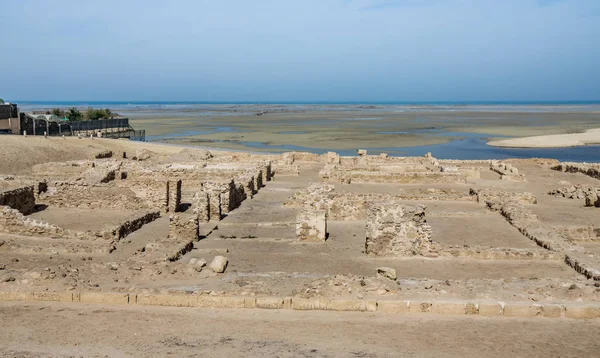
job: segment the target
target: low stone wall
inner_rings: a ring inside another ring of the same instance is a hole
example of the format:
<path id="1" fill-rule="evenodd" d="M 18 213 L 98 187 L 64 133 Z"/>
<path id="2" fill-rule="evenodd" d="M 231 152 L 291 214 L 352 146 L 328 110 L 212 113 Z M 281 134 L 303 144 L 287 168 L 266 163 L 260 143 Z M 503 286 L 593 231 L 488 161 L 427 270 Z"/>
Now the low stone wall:
<path id="1" fill-rule="evenodd" d="M 25 216 L 20 212 L 7 206 L 0 206 L 0 231 L 7 233 L 19 235 L 33 236 L 55 238 L 71 239 L 92 240 L 96 238 L 95 234 L 88 232 L 82 232 L 61 228 L 55 225 L 28 217 Z"/>
<path id="2" fill-rule="evenodd" d="M 347 183 L 384 183 L 407 184 L 466 184 L 467 181 L 465 176 L 460 173 L 423 172 L 405 173 L 380 172 L 354 171 L 349 173 L 341 173 L 341 175 L 333 174 L 333 177 Z M 331 174 L 328 178 L 332 178 Z"/>
<path id="3" fill-rule="evenodd" d="M 135 210 L 158 207 L 143 198 L 138 197 L 134 191 L 135 186 L 130 187 L 121 187 L 111 184 L 94 184 L 92 185 L 67 182 L 54 182 L 50 184 L 47 192 L 38 196 L 38 200 L 50 206 L 69 208 L 113 209 L 130 210 Z"/>
<path id="4" fill-rule="evenodd" d="M 490 201 L 495 202 L 499 202 L 514 201 L 526 204 L 537 204 L 537 200 L 536 196 L 532 193 L 528 192 L 513 192 L 501 190 L 494 189 L 480 188 L 471 188 L 469 194 L 477 198 L 477 202 L 481 203 L 485 203 Z"/>
<path id="5" fill-rule="evenodd" d="M 186 294 L 117 293 L 113 292 L 75 292 L 71 291 L 51 292 L 0 292 L 0 302 L 64 302 L 94 304 L 129 305 L 223 309 L 282 309 L 304 311 L 320 310 L 331 311 L 376 312 L 387 315 L 392 314 L 428 314 L 459 316 L 481 316 L 500 319 L 521 318 L 586 319 L 600 319 L 600 305 L 577 303 L 547 303 L 480 301 L 469 300 L 453 301 L 427 300 L 385 300 L 308 298 L 263 296 L 258 297 L 238 296 L 217 296 Z"/>
<path id="6" fill-rule="evenodd" d="M 588 252 L 582 247 L 564 238 L 551 227 L 547 227 L 540 223 L 536 215 L 530 210 L 524 207 L 521 203 L 515 202 L 488 202 L 488 207 L 493 210 L 498 211 L 515 227 L 524 235 L 540 246 L 561 255 L 565 258 L 565 263 L 588 278 L 600 281 L 600 258 L 595 255 Z"/>
<path id="7" fill-rule="evenodd" d="M 562 197 L 570 199 L 585 199 L 589 195 L 596 195 L 600 194 L 600 187 L 595 187 L 584 185 L 572 185 L 574 186 L 563 187 L 549 191 L 548 194 L 558 197 Z"/>
<path id="8" fill-rule="evenodd" d="M 501 175 L 501 179 L 504 180 L 525 181 L 525 176 L 519 173 L 518 169 L 511 164 L 502 162 L 492 161 L 490 165 L 490 169 L 495 172 Z"/>
<path id="9" fill-rule="evenodd" d="M 431 228 L 425 218 L 425 206 L 421 205 L 403 205 L 393 203 L 376 203 L 369 206 L 366 227 L 366 237 L 365 252 L 370 255 L 379 256 L 411 256 L 435 254 L 439 252 L 439 245 L 432 240 L 431 235 Z"/>
<path id="10" fill-rule="evenodd" d="M 140 229 L 144 225 L 153 221 L 160 217 L 160 211 L 147 211 L 139 213 L 131 215 L 121 223 L 107 227 L 102 230 L 101 235 L 104 239 L 118 241 L 124 238 L 130 234 Z"/>
<path id="11" fill-rule="evenodd" d="M 475 197 L 463 192 L 452 189 L 422 189 L 402 190 L 397 195 L 374 194 L 340 193 L 335 192 L 333 185 L 321 183 L 311 183 L 307 188 L 298 191 L 283 205 L 287 207 L 308 208 L 318 210 L 326 210 L 329 220 L 365 220 L 367 217 L 367 208 L 370 203 L 377 202 L 396 202 L 404 200 L 426 200 L 436 201 L 440 200 L 457 201 L 474 201 Z"/>
<path id="12" fill-rule="evenodd" d="M 538 249 L 497 248 L 481 247 L 461 247 L 449 246 L 441 248 L 440 256 L 490 260 L 562 260 L 564 256 L 547 250 L 542 248 Z"/>
<path id="13" fill-rule="evenodd" d="M 554 231 L 566 239 L 572 241 L 591 241 L 600 240 L 600 227 L 591 225 L 585 226 L 572 226 L 556 225 L 553 227 Z"/>
<path id="14" fill-rule="evenodd" d="M 573 173 L 581 173 L 600 180 L 600 164 L 584 163 L 580 163 L 564 162 L 552 167 L 551 169 L 558 171 Z"/>
<path id="15" fill-rule="evenodd" d="M 185 254 L 193 249 L 193 245 L 199 238 L 199 227 L 196 215 L 178 214 L 174 214 L 170 216 L 168 237 L 157 240 L 146 245 L 142 252 L 131 258 L 132 261 L 138 261 L 141 263 L 155 263 L 167 261 L 175 261 Z"/>
<path id="16" fill-rule="evenodd" d="M 35 210 L 35 205 L 34 186 L 30 186 L 7 191 L 0 192 L 0 206 L 7 206 L 11 208 L 15 209 L 19 211 L 23 214 L 27 215 L 31 213 Z"/>
<path id="17" fill-rule="evenodd" d="M 127 179 L 127 180 L 123 187 L 129 188 L 139 200 L 144 202 L 147 207 L 164 209 L 162 208 L 167 208 L 168 204 L 169 186 L 168 181 L 151 179 Z"/>
<path id="18" fill-rule="evenodd" d="M 280 163 L 276 164 L 274 168 L 274 172 L 278 175 L 286 175 L 295 176 L 299 175 L 299 166 L 297 165 L 278 164 Z"/>

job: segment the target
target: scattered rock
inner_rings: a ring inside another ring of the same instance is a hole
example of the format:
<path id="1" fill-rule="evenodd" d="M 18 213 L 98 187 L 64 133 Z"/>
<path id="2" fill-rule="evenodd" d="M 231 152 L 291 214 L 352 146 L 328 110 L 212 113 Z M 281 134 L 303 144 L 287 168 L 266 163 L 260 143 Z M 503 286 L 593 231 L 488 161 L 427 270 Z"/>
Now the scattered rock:
<path id="1" fill-rule="evenodd" d="M 216 256 L 211 262 L 209 267 L 216 273 L 223 273 L 225 270 L 228 264 L 228 260 L 226 257 L 222 256 Z"/>
<path id="2" fill-rule="evenodd" d="M 195 266 L 199 268 L 202 268 L 206 266 L 207 264 L 206 260 L 202 259 L 198 259 L 195 263 Z"/>
<path id="3" fill-rule="evenodd" d="M 397 274 L 395 269 L 387 267 L 380 267 L 378 268 L 377 269 L 377 273 L 382 276 L 394 281 L 397 279 Z"/>

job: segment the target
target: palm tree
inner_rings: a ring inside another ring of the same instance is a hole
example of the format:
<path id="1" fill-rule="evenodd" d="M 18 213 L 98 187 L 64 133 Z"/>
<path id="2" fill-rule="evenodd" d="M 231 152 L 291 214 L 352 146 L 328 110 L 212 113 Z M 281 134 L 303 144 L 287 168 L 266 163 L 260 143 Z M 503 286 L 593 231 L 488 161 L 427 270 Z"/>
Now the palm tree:
<path id="1" fill-rule="evenodd" d="M 3 99 L 1 97 L 0 99 L 0 104 L 4 104 L 5 103 Z"/>

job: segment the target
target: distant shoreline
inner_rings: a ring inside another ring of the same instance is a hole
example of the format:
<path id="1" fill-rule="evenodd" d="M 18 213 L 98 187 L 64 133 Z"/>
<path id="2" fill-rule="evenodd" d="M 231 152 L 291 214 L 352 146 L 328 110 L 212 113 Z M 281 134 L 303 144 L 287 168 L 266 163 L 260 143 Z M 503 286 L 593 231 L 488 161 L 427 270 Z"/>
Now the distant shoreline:
<path id="1" fill-rule="evenodd" d="M 600 99 L 598 100 L 568 100 L 546 101 L 118 101 L 96 100 L 64 100 L 60 101 L 30 100 L 13 100 L 9 102 L 25 105 L 118 105 L 229 105 L 345 105 L 368 106 L 373 105 L 386 106 L 497 106 L 552 106 L 585 105 L 600 105 Z"/>

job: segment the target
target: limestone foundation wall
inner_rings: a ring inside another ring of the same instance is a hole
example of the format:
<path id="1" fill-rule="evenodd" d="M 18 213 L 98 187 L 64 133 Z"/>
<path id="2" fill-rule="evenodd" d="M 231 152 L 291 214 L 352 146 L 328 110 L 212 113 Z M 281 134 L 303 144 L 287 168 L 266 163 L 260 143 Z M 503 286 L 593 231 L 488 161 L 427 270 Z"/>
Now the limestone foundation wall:
<path id="1" fill-rule="evenodd" d="M 559 171 L 567 172 L 572 173 L 581 173 L 600 180 L 600 164 L 580 163 L 564 162 L 566 163 L 561 163 L 552 167 L 551 169 Z"/>
<path id="2" fill-rule="evenodd" d="M 366 229 L 366 242 L 365 246 L 367 254 L 377 256 L 396 256 L 401 257 L 433 254 L 439 252 L 439 246 L 431 239 L 431 228 L 425 218 L 425 205 L 401 205 L 398 203 L 388 202 L 386 203 L 373 203 L 368 209 Z"/>
<path id="3" fill-rule="evenodd" d="M 26 187 L 20 188 L 12 190 L 0 192 L 0 206 L 7 206 L 20 212 L 26 215 L 32 213 L 35 209 L 35 205 L 34 186 L 28 186 Z"/>
<path id="4" fill-rule="evenodd" d="M 103 229 L 102 234 L 103 239 L 118 241 L 122 239 L 141 228 L 142 226 L 155 220 L 160 217 L 160 211 L 156 210 L 157 211 L 149 211 L 138 213 L 131 215 L 122 222 L 116 225 L 110 226 Z"/>
<path id="5" fill-rule="evenodd" d="M 479 188 L 470 188 L 470 195 L 476 197 L 479 203 L 485 203 L 489 201 L 498 202 L 514 201 L 526 204 L 537 204 L 537 200 L 536 196 L 532 193 L 526 192 L 513 192 L 495 189 Z"/>

